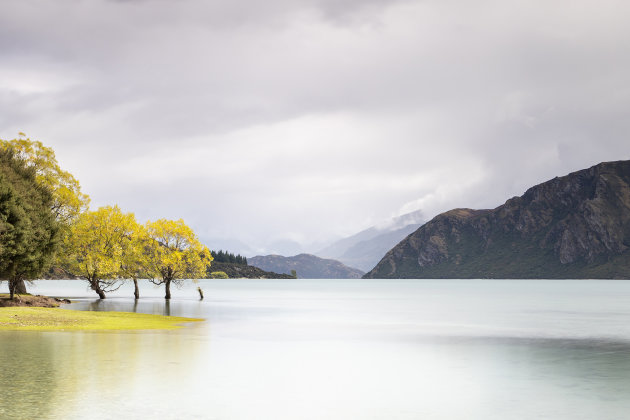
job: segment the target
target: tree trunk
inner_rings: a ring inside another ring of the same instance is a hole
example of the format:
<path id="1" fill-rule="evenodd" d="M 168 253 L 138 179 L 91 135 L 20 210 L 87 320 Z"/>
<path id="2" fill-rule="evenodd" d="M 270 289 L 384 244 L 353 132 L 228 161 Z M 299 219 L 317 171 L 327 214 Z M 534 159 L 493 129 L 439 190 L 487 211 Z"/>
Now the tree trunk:
<path id="1" fill-rule="evenodd" d="M 90 283 L 91 287 L 98 295 L 100 299 L 105 299 L 106 297 L 104 292 L 100 287 L 98 280 L 91 280 Z"/>
<path id="2" fill-rule="evenodd" d="M 14 298 L 15 289 L 15 285 L 13 281 L 9 279 L 8 282 L 9 289 L 10 293 L 10 300 L 13 300 Z"/>
<path id="3" fill-rule="evenodd" d="M 24 280 L 21 279 L 17 281 L 14 288 L 14 292 L 18 294 L 27 294 L 27 292 Z"/>
<path id="4" fill-rule="evenodd" d="M 136 300 L 140 298 L 139 291 L 138 282 L 136 278 L 133 279 L 134 285 L 134 289 L 135 287 L 134 294 Z"/>
<path id="5" fill-rule="evenodd" d="M 166 292 L 165 297 L 167 300 L 171 299 L 171 294 L 170 290 L 171 280 L 166 280 L 165 285 Z"/>

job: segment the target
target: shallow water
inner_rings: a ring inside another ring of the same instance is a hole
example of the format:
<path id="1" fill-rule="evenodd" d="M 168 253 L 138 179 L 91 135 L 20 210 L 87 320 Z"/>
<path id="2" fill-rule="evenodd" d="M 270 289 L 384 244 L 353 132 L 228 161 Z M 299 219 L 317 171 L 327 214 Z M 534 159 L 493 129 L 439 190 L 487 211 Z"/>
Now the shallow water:
<path id="1" fill-rule="evenodd" d="M 630 401 L 630 281 L 351 280 L 201 280 L 206 299 L 200 302 L 193 282 L 173 291 L 173 300 L 166 306 L 162 290 L 147 283 L 141 283 L 142 298 L 136 304 L 129 284 L 103 301 L 95 300 L 82 281 L 41 281 L 29 290 L 33 293 L 72 298 L 76 302 L 65 307 L 73 309 L 133 311 L 207 318 L 178 331 L 140 332 L 7 332 L 0 334 L 0 351 L 4 360 L 0 385 L 0 418 L 95 419 L 370 419 L 627 419 Z"/>

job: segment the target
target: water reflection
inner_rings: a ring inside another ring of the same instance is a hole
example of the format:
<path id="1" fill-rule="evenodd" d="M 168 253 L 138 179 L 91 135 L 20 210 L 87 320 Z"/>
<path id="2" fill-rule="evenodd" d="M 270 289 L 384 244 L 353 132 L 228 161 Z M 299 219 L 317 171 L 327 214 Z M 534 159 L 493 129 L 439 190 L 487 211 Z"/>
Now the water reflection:
<path id="1" fill-rule="evenodd" d="M 40 333 L 4 332 L 0 340 L 0 355 L 2 355 L 2 377 L 0 381 L 0 418 L 11 419 L 26 418 L 30 419 L 47 418 L 51 412 L 51 405 L 54 398 L 55 391 L 60 385 L 54 360 L 54 344 Z"/>
<path id="2" fill-rule="evenodd" d="M 71 304 L 63 305 L 63 309 L 98 311 L 107 311 L 130 312 L 165 315 L 208 318 L 208 305 L 202 304 L 202 301 L 196 301 L 168 300 L 156 298 L 137 299 L 77 299 L 73 300 Z"/>
<path id="3" fill-rule="evenodd" d="M 163 414 L 152 418 L 177 418 L 175 407 L 160 401 L 177 389 L 176 394 L 191 387 L 191 380 L 199 364 L 199 358 L 208 344 L 207 340 L 198 340 L 191 330 L 185 331 L 100 332 L 3 332 L 0 341 L 0 353 L 3 359 L 2 378 L 0 382 L 0 419 L 81 419 L 142 418 L 157 407 L 157 412 L 163 410 Z M 89 310 L 101 310 L 106 306 L 96 301 L 87 301 L 82 304 Z M 175 405 L 180 400 L 175 398 Z"/>
<path id="4" fill-rule="evenodd" d="M 13 385 L 6 380 L 0 388 L 1 417 L 65 419 L 207 418 L 226 419 L 498 419 L 505 420 L 529 418 L 563 419 L 626 418 L 630 408 L 627 390 L 630 386 L 630 283 L 617 282 L 497 283 L 479 281 L 453 282 L 314 282 L 236 281 L 203 283 L 207 299 L 200 301 L 194 288 L 180 290 L 182 296 L 166 303 L 161 295 L 134 300 L 130 295 L 113 296 L 105 300 L 81 297 L 67 308 L 165 314 L 207 318 L 207 322 L 172 332 L 58 333 L 26 333 L 2 335 L 0 350 L 13 365 L 28 367 L 20 372 L 8 369 L 21 385 Z M 29 401 L 11 407 L 10 401 Z"/>

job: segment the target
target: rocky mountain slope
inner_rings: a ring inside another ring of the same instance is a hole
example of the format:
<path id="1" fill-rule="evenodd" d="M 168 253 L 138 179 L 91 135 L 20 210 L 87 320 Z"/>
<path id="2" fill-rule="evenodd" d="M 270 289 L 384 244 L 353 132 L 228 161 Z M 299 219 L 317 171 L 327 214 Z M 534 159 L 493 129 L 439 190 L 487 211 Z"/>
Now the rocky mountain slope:
<path id="1" fill-rule="evenodd" d="M 320 257 L 335 259 L 351 267 L 355 267 L 365 271 L 372 269 L 380 260 L 384 254 L 404 238 L 419 228 L 424 222 L 422 211 L 417 211 L 394 218 L 381 226 L 374 226 L 353 235 L 337 241 L 316 253 Z"/>
<path id="2" fill-rule="evenodd" d="M 314 255 L 308 254 L 300 254 L 292 257 L 286 257 L 278 255 L 257 256 L 248 259 L 249 265 L 258 267 L 264 270 L 287 274 L 291 274 L 291 270 L 296 270 L 298 278 L 336 278 L 340 279 L 351 278 L 361 278 L 364 272 L 347 266 L 336 260 L 320 258 Z"/>
<path id="3" fill-rule="evenodd" d="M 456 209 L 439 215 L 410 235 L 388 252 L 373 270 L 366 274 L 365 278 L 630 278 L 630 160 L 604 163 L 531 187 L 522 197 L 515 197 L 493 210 Z"/>

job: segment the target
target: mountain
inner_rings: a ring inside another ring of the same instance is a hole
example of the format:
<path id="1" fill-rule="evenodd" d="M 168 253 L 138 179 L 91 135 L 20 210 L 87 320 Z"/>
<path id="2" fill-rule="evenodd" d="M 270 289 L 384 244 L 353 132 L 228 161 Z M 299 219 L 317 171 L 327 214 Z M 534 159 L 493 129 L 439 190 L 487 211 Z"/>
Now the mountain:
<path id="1" fill-rule="evenodd" d="M 318 256 L 332 258 L 337 260 L 349 266 L 358 268 L 365 271 L 372 269 L 378 262 L 386 252 L 408 235 L 418 229 L 423 224 L 423 216 L 421 211 L 416 211 L 392 219 L 383 225 L 371 227 L 356 234 L 346 238 L 339 240 L 316 253 Z"/>
<path id="2" fill-rule="evenodd" d="M 340 279 L 351 278 L 361 278 L 364 272 L 347 266 L 338 261 L 330 259 L 325 259 L 309 254 L 301 254 L 291 257 L 286 257 L 278 255 L 257 256 L 248 259 L 249 264 L 260 268 L 267 271 L 290 274 L 292 269 L 296 271 L 298 278 L 336 278 Z"/>
<path id="3" fill-rule="evenodd" d="M 280 273 L 266 271 L 260 268 L 251 265 L 230 263 L 228 262 L 219 262 L 213 261 L 210 267 L 207 270 L 208 277 L 213 272 L 221 271 L 226 273 L 229 278 L 242 278 L 265 279 L 285 279 L 294 278 L 290 275 L 284 274 L 278 274 Z"/>
<path id="4" fill-rule="evenodd" d="M 407 237 L 387 253 L 373 270 L 366 274 L 366 278 L 630 278 L 630 160 L 604 163 L 532 187 L 520 197 L 515 197 L 493 210 L 455 209 L 439 215 Z"/>

